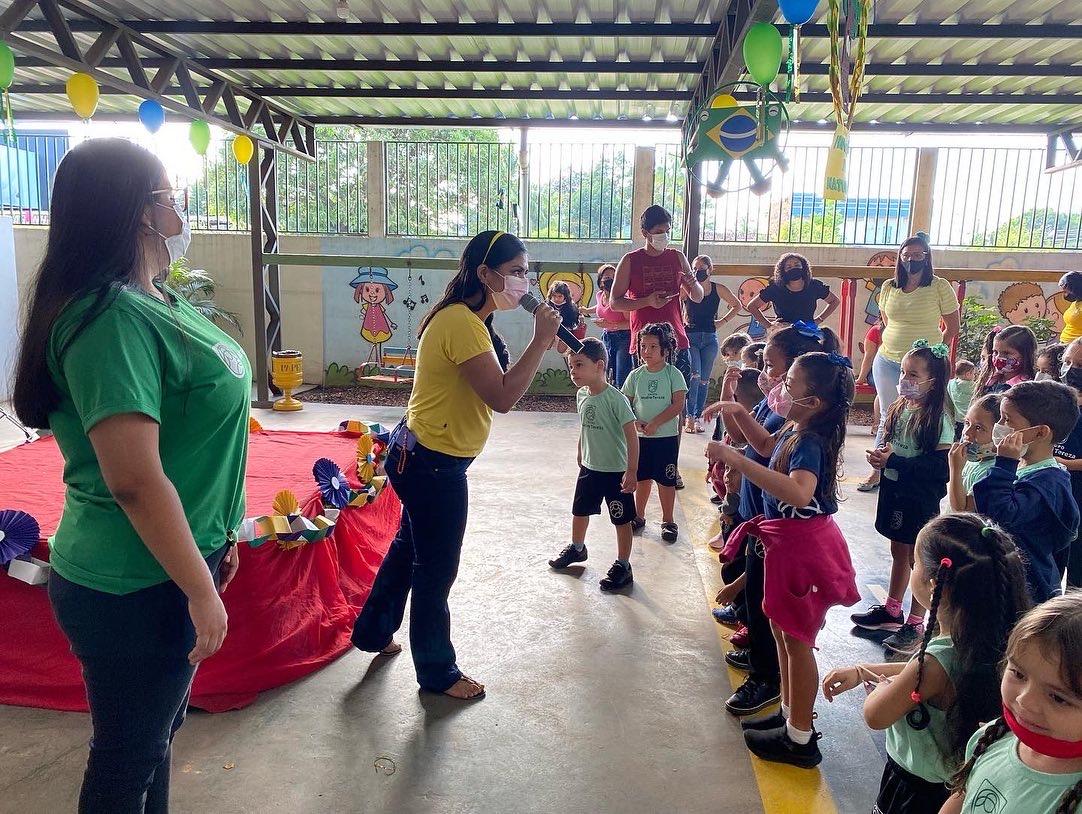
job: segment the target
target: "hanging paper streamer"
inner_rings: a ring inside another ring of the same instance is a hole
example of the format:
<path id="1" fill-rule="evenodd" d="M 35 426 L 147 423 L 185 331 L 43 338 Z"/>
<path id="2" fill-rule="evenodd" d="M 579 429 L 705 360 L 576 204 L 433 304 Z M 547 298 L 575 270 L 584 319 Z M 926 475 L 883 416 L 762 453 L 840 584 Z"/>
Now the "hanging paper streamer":
<path id="1" fill-rule="evenodd" d="M 144 100 L 140 105 L 138 109 L 138 115 L 141 122 L 148 131 L 152 134 L 156 134 L 163 125 L 165 121 L 165 111 L 161 104 L 154 100 Z"/>
<path id="2" fill-rule="evenodd" d="M 211 134 L 209 125 L 205 121 L 199 120 L 191 122 L 189 134 L 189 140 L 198 155 L 205 156 L 211 140 Z"/>
<path id="3" fill-rule="evenodd" d="M 232 145 L 232 152 L 237 162 L 243 165 L 247 165 L 252 159 L 254 152 L 254 144 L 249 136 L 242 134 L 235 136 Z"/>
<path id="4" fill-rule="evenodd" d="M 89 121 L 95 113 L 99 98 L 99 85 L 88 73 L 75 73 L 67 80 L 66 91 L 69 101 L 74 111 L 82 119 Z"/>
<path id="5" fill-rule="evenodd" d="M 836 129 L 827 158 L 824 182 L 824 199 L 834 201 L 845 200 L 847 196 L 846 176 L 849 135 L 862 87 L 866 60 L 867 27 L 871 9 L 871 0 L 847 0 L 846 31 L 846 43 L 842 42 L 841 0 L 829 0 L 828 28 L 830 37 L 830 64 L 829 75 Z M 851 58 L 848 45 L 856 23 L 855 52 Z"/>
<path id="6" fill-rule="evenodd" d="M 788 86 L 786 93 L 786 101 L 799 101 L 799 50 L 800 26 L 810 21 L 814 15 L 818 4 L 818 0 L 779 0 L 779 7 L 785 20 L 791 25 L 789 43 L 789 53 L 787 61 Z"/>
<path id="7" fill-rule="evenodd" d="M 0 94 L 3 100 L 4 142 L 15 146 L 15 137 L 14 124 L 12 115 L 9 90 L 13 82 L 15 62 L 13 52 L 7 44 L 0 42 Z"/>

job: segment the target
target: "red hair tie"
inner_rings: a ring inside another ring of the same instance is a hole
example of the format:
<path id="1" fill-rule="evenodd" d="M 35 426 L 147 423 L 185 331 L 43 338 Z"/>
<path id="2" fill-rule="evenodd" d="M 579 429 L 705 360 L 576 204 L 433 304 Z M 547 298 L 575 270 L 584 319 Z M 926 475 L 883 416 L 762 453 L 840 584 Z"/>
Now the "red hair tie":
<path id="1" fill-rule="evenodd" d="M 951 559 L 947 557 L 943 557 L 940 562 L 941 567 L 949 569 L 951 568 L 953 564 Z"/>
<path id="2" fill-rule="evenodd" d="M 922 697 L 918 691 L 914 690 L 910 696 L 911 700 L 915 703 L 921 703 Z"/>

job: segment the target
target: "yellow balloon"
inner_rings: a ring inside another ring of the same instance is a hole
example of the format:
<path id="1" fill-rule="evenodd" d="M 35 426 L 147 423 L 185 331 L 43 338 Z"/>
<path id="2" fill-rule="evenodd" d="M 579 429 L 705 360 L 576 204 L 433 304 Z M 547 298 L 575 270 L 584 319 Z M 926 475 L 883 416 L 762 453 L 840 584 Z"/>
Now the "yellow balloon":
<path id="1" fill-rule="evenodd" d="M 254 152 L 254 144 L 250 137 L 241 133 L 234 138 L 232 145 L 232 151 L 236 160 L 241 164 L 245 165 L 249 163 L 253 156 Z"/>
<path id="2" fill-rule="evenodd" d="M 83 119 L 90 119 L 94 115 L 99 98 L 99 86 L 93 77 L 81 72 L 73 74 L 66 82 L 66 91 L 68 98 L 76 114 Z"/>

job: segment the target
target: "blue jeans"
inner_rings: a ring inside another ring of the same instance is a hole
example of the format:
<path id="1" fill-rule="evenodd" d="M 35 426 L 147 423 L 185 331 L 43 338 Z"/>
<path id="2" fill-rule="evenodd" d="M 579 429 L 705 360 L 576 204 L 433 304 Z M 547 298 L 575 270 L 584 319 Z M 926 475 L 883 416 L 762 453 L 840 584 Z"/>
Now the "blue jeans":
<path id="1" fill-rule="evenodd" d="M 699 418 L 705 406 L 713 366 L 719 351 L 717 332 L 693 332 L 689 331 L 687 335 L 690 345 L 689 349 L 691 373 L 691 378 L 688 383 L 687 412 L 691 417 Z"/>
<path id="2" fill-rule="evenodd" d="M 878 352 L 872 363 L 872 374 L 877 394 L 880 401 L 881 420 L 876 437 L 876 446 L 882 445 L 883 441 L 887 413 L 891 404 L 898 398 L 898 384 L 901 374 L 901 363 L 888 359 Z"/>
<path id="3" fill-rule="evenodd" d="M 92 720 L 93 734 L 79 801 L 79 814 L 165 814 L 168 809 L 172 739 L 184 720 L 191 685 L 196 668 L 187 661 L 196 639 L 185 595 L 172 580 L 124 595 L 104 593 L 66 580 L 54 571 L 49 578 L 48 591 L 54 614 L 82 668 Z M 225 546 L 206 559 L 217 583 L 217 572 L 227 550 Z"/>
<path id="4" fill-rule="evenodd" d="M 422 689 L 441 693 L 462 678 L 450 638 L 450 616 L 447 599 L 457 575 L 468 510 L 468 489 L 466 471 L 474 459 L 455 457 L 423 447 L 402 423 L 393 433 L 385 470 L 402 504 L 401 524 L 376 577 L 372 591 L 355 623 L 351 642 L 362 651 L 377 652 L 385 647 L 402 624 L 407 596 L 412 592 L 409 638 L 418 682 Z"/>
<path id="5" fill-rule="evenodd" d="M 617 388 L 621 388 L 633 367 L 633 362 L 629 351 L 630 341 L 630 330 L 621 330 L 611 331 L 605 330 L 603 334 L 603 341 L 606 348 L 608 358 L 607 371 L 612 382 Z"/>

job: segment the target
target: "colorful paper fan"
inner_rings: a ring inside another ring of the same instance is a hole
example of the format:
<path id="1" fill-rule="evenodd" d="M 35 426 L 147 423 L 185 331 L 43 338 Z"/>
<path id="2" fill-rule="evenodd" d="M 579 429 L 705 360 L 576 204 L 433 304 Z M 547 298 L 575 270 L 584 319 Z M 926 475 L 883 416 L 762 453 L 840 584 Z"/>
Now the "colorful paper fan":
<path id="1" fill-rule="evenodd" d="M 15 510 L 2 510 L 0 514 L 0 562 L 5 564 L 18 557 L 26 554 L 32 550 L 39 541 L 40 537 L 40 528 L 38 522 L 30 515 L 24 512 Z"/>
<path id="2" fill-rule="evenodd" d="M 277 515 L 295 515 L 299 514 L 299 505 L 297 497 L 292 491 L 287 489 L 279 492 L 275 497 L 272 508 L 273 513 Z"/>
<path id="3" fill-rule="evenodd" d="M 249 422 L 249 433 L 255 433 L 262 432 L 264 428 L 254 417 L 250 417 Z"/>
<path id="4" fill-rule="evenodd" d="M 369 425 L 363 422 L 355 420 L 343 420 L 339 425 L 339 431 L 345 434 L 353 436 L 360 436 L 369 433 Z"/>
<path id="5" fill-rule="evenodd" d="M 357 450 L 356 457 L 358 469 L 357 476 L 362 484 L 366 484 L 371 481 L 375 474 L 376 457 L 374 453 L 375 442 L 371 435 L 364 435 L 357 439 Z"/>
<path id="6" fill-rule="evenodd" d="M 324 503 L 339 509 L 343 508 L 349 503 L 351 490 L 347 479 L 335 462 L 326 458 L 320 458 L 313 467 L 313 475 L 321 492 Z"/>

